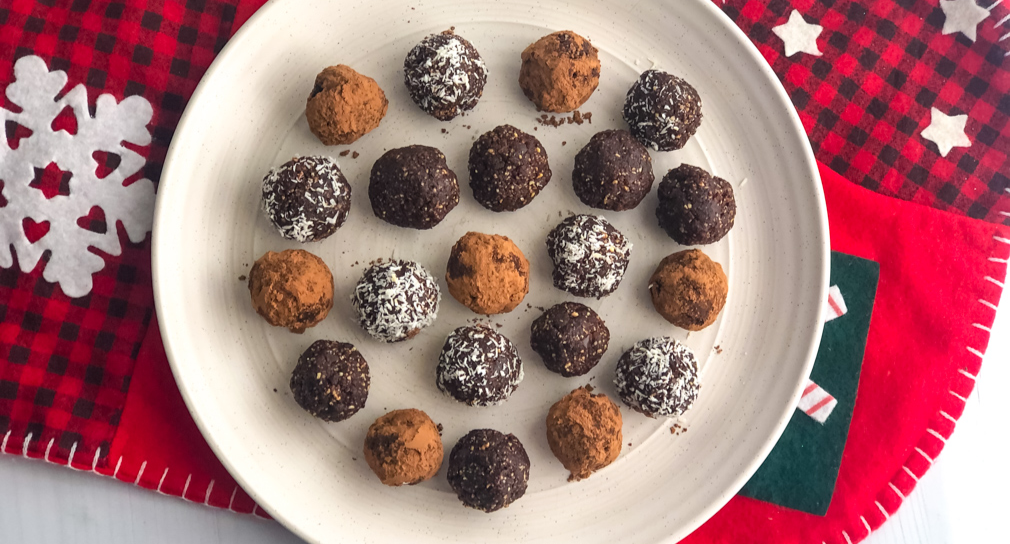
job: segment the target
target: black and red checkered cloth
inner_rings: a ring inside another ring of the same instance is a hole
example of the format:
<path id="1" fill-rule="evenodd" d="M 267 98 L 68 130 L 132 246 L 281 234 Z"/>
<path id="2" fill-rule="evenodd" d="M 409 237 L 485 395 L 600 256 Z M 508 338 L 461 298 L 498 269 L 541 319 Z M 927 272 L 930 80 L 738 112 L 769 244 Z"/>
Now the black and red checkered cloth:
<path id="1" fill-rule="evenodd" d="M 937 0 L 848 1 L 844 0 L 782 0 L 762 1 L 728 0 L 722 8 L 754 42 L 780 78 L 802 118 L 817 159 L 851 181 L 880 193 L 993 222 L 1010 224 L 1010 68 L 1010 38 L 998 41 L 1010 32 L 1010 6 L 996 0 L 979 0 L 992 14 L 978 26 L 974 43 L 961 33 L 941 35 L 945 17 Z M 948 115 L 968 114 L 966 133 L 973 143 L 970 148 L 956 148 L 942 158 L 935 145 L 919 136 L 929 123 L 931 106 Z M 786 58 L 781 39 L 770 30 L 784 23 L 794 8 L 810 22 L 824 28 L 817 42 L 823 56 L 800 54 Z"/>
<path id="2" fill-rule="evenodd" d="M 855 183 L 884 194 L 991 221 L 1010 224 L 1010 133 L 1010 72 L 1007 58 L 1009 23 L 996 27 L 1010 12 L 996 0 L 990 17 L 979 25 L 976 42 L 960 34 L 941 35 L 944 18 L 936 0 L 827 0 L 715 1 L 754 41 L 782 81 L 800 113 L 818 159 Z M 153 314 L 149 239 L 133 245 L 120 227 L 121 256 L 102 255 L 107 267 L 94 275 L 94 289 L 85 297 L 72 299 L 41 277 L 46 257 L 32 273 L 20 273 L 18 265 L 0 271 L 0 440 L 1 450 L 123 476 L 116 453 L 138 360 Z M 27 55 L 41 56 L 51 70 L 67 71 L 70 86 L 85 83 L 91 104 L 101 92 L 118 98 L 140 94 L 153 105 L 152 144 L 141 150 L 148 160 L 141 174 L 157 184 L 174 128 L 199 80 L 234 31 L 264 0 L 6 0 L 0 4 L 0 90 L 13 80 L 13 63 Z M 919 134 L 928 125 L 931 106 L 951 115 L 966 113 L 970 147 L 955 148 L 945 157 Z M 785 22 L 793 8 L 824 29 L 817 43 L 824 55 L 799 54 L 786 59 L 781 41 L 770 29 Z M 50 195 L 66 190 L 66 175 L 54 167 L 39 171 L 34 185 Z M 235 491 L 216 500 L 205 484 L 207 503 L 234 505 Z M 25 136 L 23 129 L 8 121 L 4 131 L 12 143 Z M 95 229 L 115 228 L 97 215 L 84 223 Z M 138 465 L 129 476 L 140 483 L 146 465 Z M 31 237 L 45 234 L 40 225 L 26 225 Z M 18 108 L 4 97 L 4 108 Z M 0 193 L 0 214 L 6 203 Z"/>
<path id="3" fill-rule="evenodd" d="M 142 244 L 132 244 L 120 228 L 121 256 L 104 255 L 106 267 L 94 275 L 94 288 L 86 297 L 71 299 L 40 276 L 46 257 L 31 274 L 20 273 L 18 265 L 0 271 L 0 435 L 8 452 L 22 453 L 24 440 L 30 433 L 29 454 L 48 449 L 49 459 L 67 459 L 73 447 L 77 458 L 91 460 L 100 447 L 100 464 L 104 466 L 127 397 L 134 365 L 154 310 L 151 277 L 150 237 Z M 153 144 L 143 149 L 148 161 L 141 174 L 157 184 L 171 137 L 185 105 L 202 76 L 231 33 L 238 3 L 213 0 L 165 1 L 17 0 L 0 4 L 0 89 L 13 80 L 13 65 L 21 56 L 38 55 L 53 70 L 64 70 L 69 76 L 68 88 L 84 82 L 91 104 L 103 92 L 121 98 L 142 94 L 155 108 L 151 126 Z M 40 172 L 35 185 L 49 193 L 58 193 L 65 176 L 54 166 Z M 4 126 L 10 140 L 23 136 L 12 121 Z M 4 96 L 4 108 L 19 110 Z M 103 223 L 94 228 L 117 228 Z"/>

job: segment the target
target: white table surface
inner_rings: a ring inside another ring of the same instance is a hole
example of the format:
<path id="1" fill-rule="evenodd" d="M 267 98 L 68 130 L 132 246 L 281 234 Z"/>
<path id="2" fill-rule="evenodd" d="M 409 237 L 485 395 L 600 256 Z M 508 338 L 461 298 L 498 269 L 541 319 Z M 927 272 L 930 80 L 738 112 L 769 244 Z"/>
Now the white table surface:
<path id="1" fill-rule="evenodd" d="M 0 456 L 0 542 L 49 544 L 88 543 L 116 544 L 205 543 L 281 544 L 301 541 L 276 523 L 191 503 L 108 478 L 9 455 Z M 1001 304 L 977 385 L 956 430 L 944 450 L 898 512 L 865 542 L 872 544 L 1004 543 L 1010 541 L 1004 526 L 1010 510 L 1010 440 L 1006 431 L 1010 414 L 1010 309 L 1010 303 Z"/>

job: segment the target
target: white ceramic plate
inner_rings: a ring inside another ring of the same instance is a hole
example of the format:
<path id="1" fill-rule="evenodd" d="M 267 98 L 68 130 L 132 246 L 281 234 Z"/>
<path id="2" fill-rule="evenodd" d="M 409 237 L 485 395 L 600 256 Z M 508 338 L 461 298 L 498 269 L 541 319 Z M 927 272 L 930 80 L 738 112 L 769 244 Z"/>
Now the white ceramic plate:
<path id="1" fill-rule="evenodd" d="M 791 414 L 819 341 L 828 252 L 826 216 L 815 164 L 800 124 L 776 78 L 747 39 L 710 2 L 642 0 L 629 9 L 616 2 L 506 2 L 282 0 L 265 5 L 232 39 L 200 84 L 175 135 L 160 187 L 154 237 L 155 286 L 162 332 L 179 386 L 204 435 L 231 472 L 267 511 L 307 540 L 338 542 L 653 542 L 677 540 L 701 524 L 736 492 L 766 456 Z M 618 292 L 600 301 L 582 300 L 599 311 L 613 331 L 610 350 L 592 374 L 571 380 L 549 373 L 529 347 L 529 325 L 543 307 L 574 298 L 552 287 L 544 236 L 568 212 L 592 213 L 572 193 L 573 156 L 595 131 L 624 126 L 620 113 L 626 91 L 639 73 L 653 65 L 685 77 L 703 98 L 704 121 L 697 135 L 680 152 L 652 153 L 657 180 L 682 161 L 704 167 L 734 184 L 739 209 L 734 229 L 722 242 L 703 248 L 730 276 L 729 302 L 716 325 L 690 336 L 662 320 L 650 306 L 646 279 L 662 257 L 680 249 L 655 225 L 656 190 L 634 211 L 604 214 L 635 243 L 631 264 Z M 436 323 L 409 342 L 385 346 L 369 338 L 356 324 L 346 297 L 368 262 L 381 256 L 417 260 L 441 278 L 452 243 L 469 229 L 510 236 L 532 261 L 531 292 L 516 311 L 489 319 L 518 345 L 527 376 L 513 397 L 498 407 L 472 409 L 440 395 L 433 382 L 437 355 L 447 333 L 477 317 L 450 298 L 443 282 L 443 307 Z M 266 170 L 297 155 L 338 152 L 356 150 L 360 158 L 337 157 L 354 189 L 349 221 L 330 239 L 303 247 L 325 259 L 335 275 L 337 304 L 326 321 L 300 336 L 268 325 L 253 312 L 245 282 L 238 279 L 263 252 L 298 246 L 277 236 L 259 210 L 260 184 Z M 617 462 L 585 481 L 573 484 L 548 449 L 543 422 L 550 404 L 587 381 L 616 399 L 612 379 L 617 357 L 637 340 L 662 333 L 687 342 L 703 364 L 700 400 L 681 422 L 688 432 L 671 435 L 672 420 L 650 419 L 624 408 L 625 447 Z M 389 488 L 379 484 L 360 454 L 367 425 L 389 409 L 420 407 L 443 425 L 446 456 L 456 440 L 472 428 L 489 427 L 518 435 L 533 460 L 528 493 L 511 507 L 490 515 L 464 508 L 448 487 L 444 466 L 435 479 L 413 487 Z M 416 143 L 438 146 L 461 181 L 461 205 L 431 231 L 399 229 L 374 218 L 365 191 L 371 164 L 384 150 Z M 543 127 L 516 83 L 521 49 L 544 34 L 569 28 L 591 39 L 601 52 L 601 87 L 580 110 L 592 112 L 592 124 Z M 483 97 L 474 112 L 444 124 L 424 114 L 410 101 L 402 82 L 402 58 L 423 36 L 453 27 L 479 49 L 491 72 Z M 479 207 L 467 186 L 466 157 L 474 137 L 506 121 L 540 138 L 549 154 L 555 177 L 533 204 L 512 214 L 496 214 Z M 300 351 L 321 337 L 353 342 L 371 363 L 372 385 L 366 408 L 345 423 L 329 424 L 313 419 L 293 402 L 287 383 Z M 389 112 L 379 128 L 352 145 L 326 149 L 309 133 L 302 111 L 315 74 L 326 65 L 344 63 L 376 79 L 390 98 Z"/>

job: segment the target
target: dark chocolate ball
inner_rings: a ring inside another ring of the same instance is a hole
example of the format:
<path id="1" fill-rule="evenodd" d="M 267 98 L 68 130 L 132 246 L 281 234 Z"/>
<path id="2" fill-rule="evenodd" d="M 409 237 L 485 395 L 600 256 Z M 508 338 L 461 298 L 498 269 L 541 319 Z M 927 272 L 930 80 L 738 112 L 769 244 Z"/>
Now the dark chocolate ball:
<path id="1" fill-rule="evenodd" d="M 469 175 L 474 197 L 483 207 L 496 212 L 517 210 L 530 203 L 550 181 L 552 173 L 548 164 L 548 156 L 542 145 L 535 137 L 509 125 L 501 125 L 479 137 L 471 148 L 469 156 Z"/>
<path id="2" fill-rule="evenodd" d="M 617 364 L 615 382 L 618 394 L 626 405 L 650 417 L 661 416 L 676 417 L 688 410 L 696 400 L 700 387 L 697 361 L 692 351 L 686 346 L 669 337 L 656 337 L 640 341 L 622 355 Z"/>
<path id="3" fill-rule="evenodd" d="M 594 208 L 616 211 L 634 209 L 650 191 L 654 181 L 651 158 L 646 148 L 628 132 L 623 130 L 605 130 L 594 135 L 576 156 L 573 174 L 573 186 L 576 194 L 583 203 Z"/>
<path id="4" fill-rule="evenodd" d="M 345 221 L 350 208 L 351 198 L 351 187 L 333 159 L 321 156 L 308 156 L 295 158 L 271 170 L 265 177 L 262 184 L 262 204 L 267 217 L 284 238 L 300 242 L 319 241 L 333 234 Z"/>
<path id="5" fill-rule="evenodd" d="M 513 435 L 490 429 L 477 429 L 469 432 L 457 442 L 450 453 L 447 472 L 447 477 L 450 485 L 465 506 L 490 513 L 508 506 L 525 494 L 529 480 L 530 460 L 521 442 Z"/>
<path id="6" fill-rule="evenodd" d="M 441 351 L 436 371 L 436 384 L 441 391 L 458 401 L 473 406 L 488 406 L 500 404 L 512 394 L 524 377 L 522 362 L 514 345 L 509 339 L 485 326 L 464 326 L 456 329 L 448 336 Z"/>
<path id="7" fill-rule="evenodd" d="M 701 168 L 685 164 L 670 170 L 659 184 L 658 192 L 659 202 L 656 213 L 660 225 L 673 240 L 682 245 L 699 245 L 715 243 L 726 235 L 734 224 L 736 205 L 732 186 L 724 179 L 712 176 Z"/>
<path id="8" fill-rule="evenodd" d="M 626 97 L 623 113 L 633 135 L 640 141 L 647 146 L 660 151 L 680 150 L 697 130 L 702 120 L 701 100 L 696 90 L 684 80 L 668 73 L 656 70 L 648 70 L 642 74 L 629 90 Z"/>
<path id="9" fill-rule="evenodd" d="M 367 399 L 370 382 L 369 368 L 365 359 L 352 344 L 325 340 L 317 340 L 302 353 L 292 374 L 290 386 L 294 399 L 301 407 L 314 416 L 326 421 L 335 422 L 346 420 L 363 408 Z"/>
<path id="10" fill-rule="evenodd" d="M 374 164 L 371 171 L 368 192 L 373 211 L 376 216 L 396 226 L 418 229 L 429 229 L 435 226 L 459 203 L 459 189 L 456 175 L 448 168 L 444 155 L 436 148 L 420 145 L 413 145 L 407 147 L 392 149 L 381 156 Z"/>
<path id="11" fill-rule="evenodd" d="M 573 215 L 565 219 L 550 232 L 547 239 L 548 253 L 554 264 L 552 279 L 555 286 L 577 296 L 600 298 L 613 292 L 618 288 L 628 265 L 633 245 L 611 224 L 604 217 L 591 215 Z"/>
<path id="12" fill-rule="evenodd" d="M 565 377 L 581 376 L 587 373 L 597 365 L 608 348 L 610 333 L 601 317 L 592 308 L 576 302 L 564 302 L 551 307 L 533 322 L 531 329 L 531 347 L 543 360 L 548 369 Z"/>
<path id="13" fill-rule="evenodd" d="M 410 51 L 404 61 L 404 77 L 406 86 L 412 99 L 421 109 L 440 120 L 447 121 L 475 107 L 482 94 L 487 78 L 487 69 L 480 55 L 470 42 L 448 30 L 444 32 L 427 36 Z"/>
<path id="14" fill-rule="evenodd" d="M 360 325 L 374 338 L 387 343 L 402 341 L 413 337 L 422 329 L 432 324 L 437 316 L 440 298 L 440 290 L 434 277 L 417 262 L 397 260 L 379 263 L 367 268 L 351 295 L 351 302 L 358 314 Z"/>

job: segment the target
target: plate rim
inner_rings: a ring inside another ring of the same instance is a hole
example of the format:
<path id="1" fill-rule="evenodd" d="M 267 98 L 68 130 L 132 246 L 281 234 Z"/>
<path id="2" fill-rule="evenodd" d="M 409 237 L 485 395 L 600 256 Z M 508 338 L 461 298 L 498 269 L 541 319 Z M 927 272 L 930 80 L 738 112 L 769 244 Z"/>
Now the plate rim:
<path id="1" fill-rule="evenodd" d="M 173 178 L 180 146 L 178 136 L 184 133 L 189 125 L 198 123 L 191 114 L 190 104 L 200 99 L 213 77 L 237 50 L 242 48 L 241 43 L 255 33 L 254 29 L 274 11 L 283 5 L 298 0 L 269 0 L 242 24 L 214 59 L 194 90 L 179 121 L 165 158 L 154 211 L 151 248 L 152 254 L 152 277 L 155 311 L 166 356 L 176 385 L 190 414 L 204 439 L 230 475 L 254 501 L 287 529 L 303 540 L 312 541 L 310 535 L 278 513 L 262 499 L 232 463 L 227 451 L 207 429 L 208 425 L 194 407 L 196 403 L 181 376 L 182 371 L 175 361 L 175 347 L 168 322 L 163 320 L 162 300 L 171 297 L 159 280 L 162 258 L 160 228 L 163 215 L 162 183 Z M 816 223 L 818 228 L 814 236 L 822 239 L 819 249 L 820 285 L 822 292 L 826 293 L 830 283 L 830 232 L 824 193 L 817 162 L 798 113 L 780 79 L 754 44 L 732 20 L 710 0 L 691 0 L 719 20 L 729 35 L 737 41 L 750 60 L 770 84 L 774 97 L 787 112 L 788 120 L 794 130 L 792 136 L 800 136 L 799 160 L 805 164 L 817 203 Z M 790 401 L 781 412 L 771 434 L 765 438 L 757 454 L 737 476 L 724 494 L 701 510 L 701 514 L 686 524 L 682 537 L 688 535 L 710 519 L 731 500 L 758 469 L 781 437 L 801 396 L 805 381 L 809 376 L 819 348 L 823 327 L 816 327 L 807 347 L 802 375 L 794 387 Z M 827 297 L 821 297 L 816 303 L 817 315 L 823 315 Z M 672 542 L 670 534 L 663 542 Z M 669 0 L 658 0 L 669 5 Z"/>

